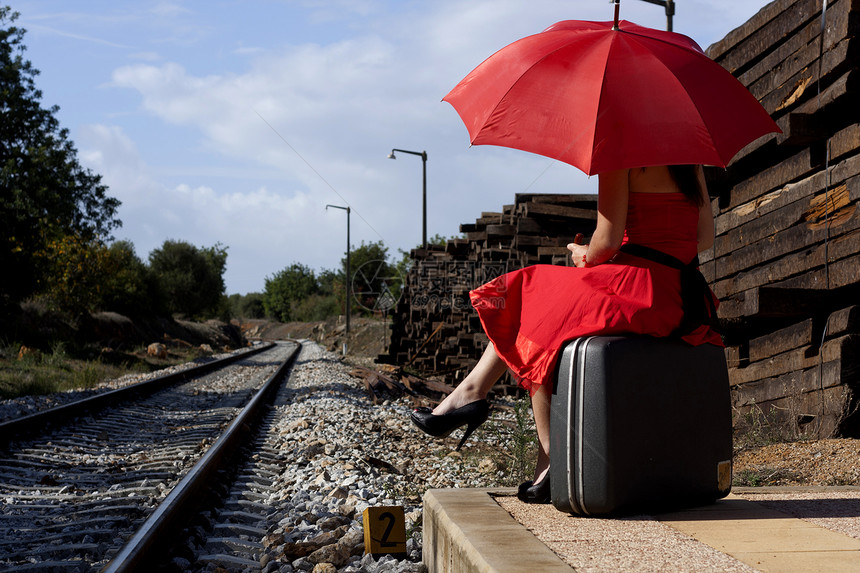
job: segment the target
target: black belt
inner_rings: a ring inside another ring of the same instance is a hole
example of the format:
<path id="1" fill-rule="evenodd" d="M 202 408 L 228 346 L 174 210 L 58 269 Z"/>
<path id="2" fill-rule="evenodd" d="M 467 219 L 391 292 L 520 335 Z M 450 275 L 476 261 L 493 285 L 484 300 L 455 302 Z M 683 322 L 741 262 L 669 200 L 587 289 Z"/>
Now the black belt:
<path id="1" fill-rule="evenodd" d="M 699 263 L 697 254 L 689 263 L 684 263 L 675 257 L 658 250 L 641 245 L 628 243 L 621 246 L 620 251 L 664 265 L 681 271 L 681 291 L 683 315 L 682 321 L 678 328 L 673 332 L 673 336 L 683 336 L 691 332 L 701 325 L 707 325 L 716 330 L 718 326 L 717 312 L 709 285 L 699 269 Z"/>

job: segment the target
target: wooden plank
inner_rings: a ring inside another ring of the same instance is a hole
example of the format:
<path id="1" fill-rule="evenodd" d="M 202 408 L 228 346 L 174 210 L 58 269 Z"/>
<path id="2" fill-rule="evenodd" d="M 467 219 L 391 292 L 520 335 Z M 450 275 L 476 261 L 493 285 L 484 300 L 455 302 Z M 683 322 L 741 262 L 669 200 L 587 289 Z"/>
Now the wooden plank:
<path id="1" fill-rule="evenodd" d="M 746 356 L 746 351 L 742 354 L 738 346 L 726 346 L 725 349 L 726 362 L 729 369 L 741 367 L 741 363 L 745 367 L 748 363 Z"/>
<path id="2" fill-rule="evenodd" d="M 853 233 L 844 244 L 831 243 L 830 258 L 832 262 L 826 268 L 822 265 L 790 279 L 779 282 L 778 285 L 789 288 L 816 289 L 826 291 L 850 285 L 857 285 L 860 280 L 860 255 L 843 257 L 846 250 L 850 250 L 853 246 L 855 254 L 857 250 L 857 236 Z"/>
<path id="3" fill-rule="evenodd" d="M 702 272 L 708 281 L 720 280 L 768 263 L 779 258 L 856 230 L 860 227 L 860 203 L 855 196 L 852 200 L 847 186 L 843 185 L 827 193 L 827 209 L 825 226 L 824 193 L 801 202 L 793 209 L 783 209 L 748 225 L 749 235 L 742 235 L 744 240 L 735 250 L 729 252 L 710 264 L 702 264 Z M 755 242 L 743 244 L 759 235 L 769 231 L 767 235 Z M 721 243 L 721 249 L 729 248 Z M 856 189 L 860 195 L 860 184 Z"/>
<path id="4" fill-rule="evenodd" d="M 509 224 L 487 224 L 486 230 L 488 239 L 493 238 L 501 238 L 499 237 L 510 238 L 516 234 L 516 226 Z"/>
<path id="5" fill-rule="evenodd" d="M 752 65 L 771 49 L 782 42 L 804 26 L 812 19 L 820 16 L 821 8 L 821 0 L 800 0 L 791 4 L 791 8 L 782 10 L 754 33 L 748 35 L 731 49 L 714 59 L 730 72 L 736 75 Z"/>
<path id="6" fill-rule="evenodd" d="M 804 149 L 791 157 L 759 173 L 754 177 L 739 183 L 731 189 L 728 207 L 732 208 L 748 202 L 761 195 L 808 176 L 812 171 L 820 167 L 817 161 L 814 161 L 810 149 Z"/>
<path id="7" fill-rule="evenodd" d="M 795 5 L 798 0 L 777 0 L 766 5 L 742 25 L 729 32 L 723 39 L 709 46 L 706 51 L 709 57 L 717 61 L 722 60 L 731 50 L 735 49 L 751 36 L 757 33 L 784 12 Z"/>
<path id="8" fill-rule="evenodd" d="M 828 76 L 842 72 L 846 74 L 850 73 L 850 60 L 848 56 L 851 51 L 856 52 L 856 41 L 844 40 L 838 48 L 825 53 L 820 61 L 816 58 L 800 69 L 796 74 L 768 92 L 755 94 L 764 108 L 772 117 L 776 118 L 806 102 L 810 104 L 814 104 L 816 109 L 822 109 L 831 104 L 838 99 L 841 92 L 839 87 L 832 91 L 828 97 L 824 97 L 828 90 L 823 90 L 819 101 L 818 90 L 818 79 L 821 78 L 822 88 L 831 88 Z M 808 52 L 814 53 L 813 49 Z"/>
<path id="9" fill-rule="evenodd" d="M 549 203 L 523 203 L 520 206 L 522 216 L 531 217 L 541 216 L 562 217 L 575 220 L 578 219 L 582 222 L 596 221 L 597 215 L 596 210 L 560 205 Z"/>
<path id="10" fill-rule="evenodd" d="M 820 18 L 813 18 L 801 29 L 787 38 L 785 42 L 778 45 L 756 64 L 736 77 L 755 94 L 767 94 L 801 69 L 791 62 L 798 59 L 801 52 L 809 48 L 814 48 L 817 54 L 818 50 L 828 51 L 844 39 L 855 36 L 858 16 L 857 6 L 860 0 L 838 0 L 829 4 L 826 13 L 826 26 L 823 47 L 820 43 L 821 25 Z"/>
<path id="11" fill-rule="evenodd" d="M 857 93 L 860 86 L 860 70 L 854 68 L 846 72 L 837 79 L 827 85 L 820 95 L 817 94 L 795 109 L 796 112 L 810 114 L 845 101 L 849 105 L 856 101 Z"/>
<path id="12" fill-rule="evenodd" d="M 804 149 L 785 160 L 760 172 L 755 176 L 740 182 L 731 189 L 728 207 L 732 208 L 749 202 L 757 197 L 783 186 L 806 177 L 820 166 L 813 162 L 812 152 L 808 149 Z"/>
<path id="13" fill-rule="evenodd" d="M 761 411 L 766 414 L 766 418 L 771 425 L 780 427 L 784 433 L 789 429 L 798 437 L 826 439 L 827 438 L 840 437 L 843 425 L 848 421 L 848 412 L 853 412 L 856 399 L 854 392 L 846 385 L 840 385 L 825 389 L 821 392 L 809 392 L 785 397 L 774 400 L 736 408 L 737 413 L 743 418 L 751 410 L 755 410 L 757 417 Z"/>
<path id="14" fill-rule="evenodd" d="M 795 371 L 800 371 L 817 366 L 822 362 L 829 362 L 846 358 L 857 348 L 858 335 L 851 334 L 827 341 L 815 353 L 814 348 L 810 345 L 794 349 L 758 362 L 751 362 L 747 367 L 730 370 L 729 375 L 731 385 L 738 385 L 765 379 Z"/>
<path id="15" fill-rule="evenodd" d="M 860 123 L 856 123 L 841 130 L 832 136 L 829 142 L 831 161 L 837 160 L 850 153 L 853 153 L 860 149 Z"/>
<path id="16" fill-rule="evenodd" d="M 858 259 L 852 256 L 860 251 L 860 231 L 852 231 L 825 243 L 816 245 L 806 250 L 790 254 L 762 266 L 739 273 L 733 277 L 716 282 L 713 286 L 714 293 L 721 299 L 738 292 L 770 284 L 779 283 L 795 288 L 836 288 L 860 282 L 860 266 L 851 267 L 852 262 Z M 823 273 L 818 275 L 817 266 L 822 272 L 825 263 L 825 253 L 829 262 L 829 286 L 823 282 Z M 797 277 L 790 283 L 786 280 Z"/>
<path id="17" fill-rule="evenodd" d="M 801 30 L 771 52 L 757 64 L 738 78 L 758 100 L 789 82 L 805 68 L 811 68 L 815 79 L 824 78 L 842 65 L 851 63 L 846 60 L 846 54 L 850 52 L 849 45 L 857 32 L 860 13 L 856 8 L 857 0 L 837 2 L 834 8 L 827 8 L 827 26 L 822 45 L 820 34 L 821 30 L 820 19 L 816 18 Z M 824 58 L 821 63 L 816 63 L 820 56 Z"/>
<path id="18" fill-rule="evenodd" d="M 851 65 L 851 55 L 857 52 L 857 40 L 853 38 L 845 38 L 822 53 L 818 40 L 805 45 L 748 87 L 751 94 L 759 100 L 769 113 L 775 114 L 797 102 L 805 99 L 797 90 L 800 84 L 811 83 L 810 95 L 816 95 L 818 88 L 817 82 L 827 83 L 830 76 L 837 73 L 844 73 Z"/>
<path id="19" fill-rule="evenodd" d="M 827 299 L 827 292 L 816 289 L 810 289 L 768 286 L 746 290 L 721 300 L 718 312 L 719 317 L 725 319 L 743 318 L 805 317 L 813 315 L 821 309 Z"/>
<path id="20" fill-rule="evenodd" d="M 543 237 L 536 235 L 530 235 L 518 234 L 514 239 L 513 247 L 518 250 L 529 249 L 535 248 L 541 245 Z"/>
<path id="21" fill-rule="evenodd" d="M 826 332 L 827 336 L 835 336 L 840 334 L 860 331 L 860 306 L 854 305 L 831 313 L 826 324 Z M 856 358 L 860 361 L 860 357 Z"/>
<path id="22" fill-rule="evenodd" d="M 494 212 L 482 212 L 481 217 L 476 220 L 476 224 L 480 227 L 482 225 L 494 224 L 498 224 L 503 223 L 503 214 Z"/>
<path id="23" fill-rule="evenodd" d="M 597 194 L 542 194 L 518 193 L 516 196 L 516 204 L 531 202 L 540 203 L 552 203 L 556 204 L 569 205 L 573 204 L 585 208 L 596 208 L 597 198 Z"/>
<path id="24" fill-rule="evenodd" d="M 782 132 L 776 136 L 777 144 L 781 146 L 808 146 L 813 143 L 827 138 L 828 133 L 820 118 L 813 114 L 790 113 L 776 121 Z"/>
<path id="25" fill-rule="evenodd" d="M 860 154 L 832 166 L 828 172 L 821 170 L 799 181 L 787 184 L 773 191 L 765 192 L 743 204 L 727 208 L 715 217 L 715 225 L 717 237 L 717 254 L 724 254 L 739 244 L 743 245 L 760 240 L 768 235 L 768 233 L 750 235 L 754 227 L 747 227 L 745 232 L 739 228 L 744 224 L 758 220 L 767 214 L 787 206 L 806 197 L 817 194 L 824 190 L 826 185 L 832 189 L 845 182 L 849 187 L 849 193 L 853 193 L 857 181 L 849 183 L 847 181 L 860 174 Z M 725 243 L 724 247 L 719 246 L 721 242 Z"/>
<path id="26" fill-rule="evenodd" d="M 584 221 L 579 219 L 572 220 L 568 219 L 555 219 L 542 218 L 538 219 L 529 217 L 521 216 L 516 219 L 517 234 L 522 235 L 526 234 L 543 236 L 564 235 L 579 232 L 590 235 L 594 231 L 595 225 L 595 220 Z"/>
<path id="27" fill-rule="evenodd" d="M 543 257 L 559 255 L 561 256 L 565 256 L 569 255 L 569 251 L 564 247 L 539 247 L 538 252 L 538 256 Z"/>
<path id="28" fill-rule="evenodd" d="M 762 404 L 785 397 L 838 386 L 847 382 L 842 376 L 843 363 L 841 359 L 814 365 L 813 367 L 738 385 L 732 385 L 731 389 L 734 407 L 741 407 Z M 730 381 L 733 375 L 730 369 Z"/>
<path id="29" fill-rule="evenodd" d="M 759 213 L 756 209 L 757 218 L 751 220 L 730 230 L 722 236 L 716 237 L 715 246 L 718 259 L 725 257 L 748 245 L 756 244 L 764 240 L 769 240 L 778 233 L 801 221 L 803 216 L 810 208 L 810 201 L 824 193 L 804 197 L 775 210 L 765 210 Z M 848 187 L 847 183 L 835 187 L 834 191 L 839 191 L 841 197 L 845 192 L 850 199 L 852 190 L 857 184 Z M 778 198 L 778 194 L 771 194 L 766 201 Z M 793 193 L 791 197 L 784 198 L 791 198 L 801 193 Z M 826 195 L 830 196 L 829 189 Z"/>
<path id="30" fill-rule="evenodd" d="M 750 363 L 758 361 L 789 351 L 796 348 L 812 344 L 813 323 L 812 319 L 807 319 L 796 324 L 750 340 L 748 358 Z"/>

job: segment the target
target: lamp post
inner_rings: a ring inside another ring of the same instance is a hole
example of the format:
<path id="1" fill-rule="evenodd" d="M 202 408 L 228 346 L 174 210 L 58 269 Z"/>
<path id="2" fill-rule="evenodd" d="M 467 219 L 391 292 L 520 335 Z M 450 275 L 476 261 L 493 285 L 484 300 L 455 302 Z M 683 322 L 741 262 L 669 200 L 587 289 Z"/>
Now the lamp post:
<path id="1" fill-rule="evenodd" d="M 643 1 L 662 6 L 665 8 L 667 19 L 667 31 L 673 32 L 673 17 L 675 13 L 675 4 L 674 0 L 643 0 Z"/>
<path id="2" fill-rule="evenodd" d="M 427 249 L 427 182 L 426 171 L 427 155 L 426 151 L 419 152 L 400 149 L 392 149 L 391 153 L 388 156 L 389 159 L 396 159 L 395 152 L 405 153 L 419 156 L 422 158 L 423 176 L 422 216 L 422 240 L 423 248 Z"/>
<path id="3" fill-rule="evenodd" d="M 329 207 L 345 210 L 347 215 L 347 239 L 346 262 L 346 269 L 345 282 L 346 290 L 345 313 L 346 320 L 345 327 L 345 336 L 342 349 L 344 357 L 347 353 L 347 345 L 350 329 L 350 310 L 351 294 L 350 265 L 350 214 L 351 210 L 349 206 L 345 207 L 330 204 L 325 206 L 327 211 Z"/>

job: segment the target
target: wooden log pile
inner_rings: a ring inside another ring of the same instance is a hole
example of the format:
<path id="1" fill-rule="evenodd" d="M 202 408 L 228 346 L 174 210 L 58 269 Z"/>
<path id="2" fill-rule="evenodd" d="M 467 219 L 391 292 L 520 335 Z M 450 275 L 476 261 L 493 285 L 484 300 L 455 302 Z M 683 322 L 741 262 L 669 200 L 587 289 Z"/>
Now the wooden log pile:
<path id="1" fill-rule="evenodd" d="M 726 170 L 709 169 L 708 177 L 716 221 L 716 246 L 700 257 L 703 272 L 721 300 L 720 315 L 724 327 L 734 406 L 739 417 L 758 417 L 782 425 L 790 434 L 815 436 L 860 435 L 860 321 L 860 205 L 860 55 L 860 0 L 831 0 L 822 12 L 822 0 L 776 0 L 708 50 L 708 54 L 743 82 L 784 131 L 765 137 L 744 149 Z"/>
<path id="2" fill-rule="evenodd" d="M 411 251 L 413 265 L 406 278 L 404 291 L 394 311 L 389 352 L 377 360 L 443 377 L 447 383 L 456 384 L 476 362 L 488 342 L 469 298 L 469 291 L 506 272 L 535 264 L 568 264 L 567 246 L 578 232 L 589 235 L 593 232 L 596 219 L 596 195 L 517 194 L 513 205 L 504 206 L 500 212 L 484 212 L 474 223 L 462 224 L 459 229 L 465 237 L 448 241 L 446 245 L 433 245 Z M 516 394 L 517 390 L 511 379 L 496 388 L 503 394 Z"/>

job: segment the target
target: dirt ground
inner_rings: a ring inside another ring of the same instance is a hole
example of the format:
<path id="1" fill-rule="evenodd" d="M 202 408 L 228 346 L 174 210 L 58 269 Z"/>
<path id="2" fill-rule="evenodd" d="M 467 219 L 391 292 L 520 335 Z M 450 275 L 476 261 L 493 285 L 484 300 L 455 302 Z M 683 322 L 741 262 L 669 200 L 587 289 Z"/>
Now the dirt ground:
<path id="1" fill-rule="evenodd" d="M 810 485 L 823 486 L 846 485 L 860 485 L 860 439 L 840 439 L 814 440 L 772 444 L 754 447 L 736 454 L 734 462 L 734 480 L 736 485 L 759 486 L 782 485 Z"/>
<path id="2" fill-rule="evenodd" d="M 343 317 L 336 317 L 325 321 L 305 323 L 301 322 L 276 323 L 265 320 L 244 320 L 240 323 L 236 322 L 247 339 L 275 340 L 280 339 L 311 339 L 333 352 L 342 353 L 344 340 L 347 340 L 347 354 L 349 361 L 360 363 L 370 366 L 376 357 L 386 352 L 388 336 L 390 331 L 390 321 L 360 317 L 351 317 L 349 337 L 346 339 L 346 325 Z"/>

